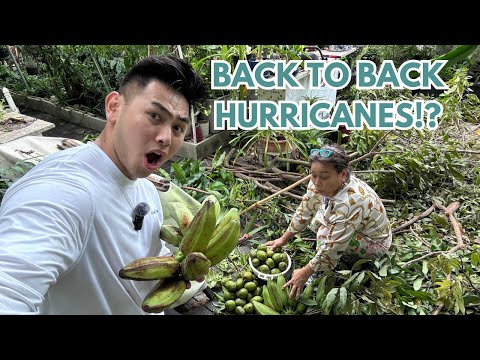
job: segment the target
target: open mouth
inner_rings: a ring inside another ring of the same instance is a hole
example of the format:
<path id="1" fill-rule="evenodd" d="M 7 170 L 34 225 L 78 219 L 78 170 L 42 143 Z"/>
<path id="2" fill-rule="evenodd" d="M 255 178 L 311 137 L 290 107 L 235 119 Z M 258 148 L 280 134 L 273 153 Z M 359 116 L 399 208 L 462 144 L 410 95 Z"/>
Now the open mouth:
<path id="1" fill-rule="evenodd" d="M 154 152 L 153 152 L 146 154 L 146 164 L 148 169 L 154 170 L 159 167 L 162 158 L 162 154 L 158 154 Z"/>

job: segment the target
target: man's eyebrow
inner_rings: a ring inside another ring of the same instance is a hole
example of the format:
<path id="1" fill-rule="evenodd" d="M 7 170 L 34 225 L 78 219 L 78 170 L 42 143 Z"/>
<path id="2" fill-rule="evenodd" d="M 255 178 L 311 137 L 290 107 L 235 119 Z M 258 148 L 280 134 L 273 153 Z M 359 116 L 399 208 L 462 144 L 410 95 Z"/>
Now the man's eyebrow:
<path id="1" fill-rule="evenodd" d="M 161 111 L 166 112 L 168 115 L 173 116 L 173 114 L 159 102 L 155 101 L 152 101 L 151 104 L 156 107 Z M 177 117 L 177 119 L 183 122 L 188 124 L 190 123 L 189 118 L 188 116 L 181 116 Z"/>

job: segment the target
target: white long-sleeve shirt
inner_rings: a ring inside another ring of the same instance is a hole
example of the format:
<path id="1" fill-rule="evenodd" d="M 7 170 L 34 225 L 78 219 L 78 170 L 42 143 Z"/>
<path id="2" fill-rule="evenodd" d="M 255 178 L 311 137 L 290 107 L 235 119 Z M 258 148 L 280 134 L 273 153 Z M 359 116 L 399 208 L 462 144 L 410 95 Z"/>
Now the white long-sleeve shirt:
<path id="1" fill-rule="evenodd" d="M 343 254 L 347 252 L 354 253 L 361 257 L 372 258 L 383 255 L 390 247 L 392 240 L 391 228 L 382 201 L 371 187 L 361 180 L 352 175 L 349 180 L 333 197 L 328 200 L 317 192 L 311 179 L 307 186 L 307 190 L 291 221 L 288 230 L 295 234 L 302 231 L 313 220 L 314 226 L 317 231 L 317 253 L 309 263 L 316 272 L 333 269 Z"/>
<path id="2" fill-rule="evenodd" d="M 136 281 L 119 279 L 118 273 L 122 267 L 137 258 L 168 254 L 169 250 L 159 236 L 163 215 L 158 193 L 152 183 L 145 179 L 131 180 L 124 176 L 107 155 L 94 142 L 50 155 L 13 184 L 5 194 L 0 211 L 0 313 L 13 314 L 29 313 L 44 314 L 145 314 L 141 308 L 143 298 L 154 285 L 154 281 Z M 144 218 L 142 230 L 134 230 L 132 212 L 139 202 L 146 202 L 150 207 L 150 211 Z"/>

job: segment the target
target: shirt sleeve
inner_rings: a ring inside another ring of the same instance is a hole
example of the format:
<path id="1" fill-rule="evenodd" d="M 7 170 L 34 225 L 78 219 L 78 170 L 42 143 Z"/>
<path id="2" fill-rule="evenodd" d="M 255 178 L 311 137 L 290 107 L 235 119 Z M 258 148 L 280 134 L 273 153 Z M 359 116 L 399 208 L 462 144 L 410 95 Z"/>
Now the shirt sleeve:
<path id="1" fill-rule="evenodd" d="M 56 283 L 57 279 L 72 268 L 82 252 L 92 224 L 94 203 L 88 191 L 82 186 L 73 182 L 54 182 L 37 181 L 25 183 L 6 192 L 0 211 L 0 313 L 7 314 L 39 313 L 45 295 L 50 286 Z"/>
<path id="2" fill-rule="evenodd" d="M 301 202 L 293 216 L 288 228 L 287 231 L 291 232 L 295 234 L 301 232 L 311 221 L 314 216 L 318 210 L 323 200 L 321 195 L 315 194 L 314 189 L 315 188 L 313 182 L 310 180 L 307 186 L 307 191 L 303 197 Z"/>
<path id="3" fill-rule="evenodd" d="M 315 272 L 331 270 L 335 267 L 339 260 L 345 252 L 354 233 L 361 223 L 362 217 L 361 215 L 363 210 L 361 206 L 350 208 L 345 205 L 340 203 L 332 208 L 330 218 L 326 219 L 325 223 L 320 226 L 317 233 L 317 239 L 321 244 L 315 256 L 309 263 L 312 268 Z"/>

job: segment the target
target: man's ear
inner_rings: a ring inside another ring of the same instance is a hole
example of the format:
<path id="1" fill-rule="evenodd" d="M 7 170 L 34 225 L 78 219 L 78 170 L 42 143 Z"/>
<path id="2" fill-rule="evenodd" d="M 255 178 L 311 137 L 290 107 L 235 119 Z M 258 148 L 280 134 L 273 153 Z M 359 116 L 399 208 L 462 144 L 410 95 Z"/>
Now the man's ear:
<path id="1" fill-rule="evenodd" d="M 117 119 L 119 110 L 120 99 L 121 95 L 118 92 L 114 91 L 108 94 L 105 99 L 105 110 L 107 121 L 108 122 L 110 122 L 115 123 Z"/>

